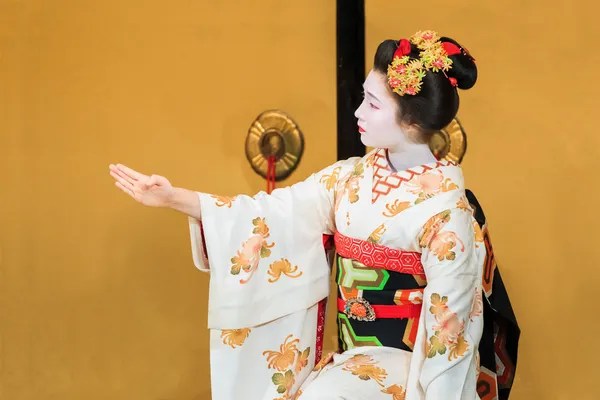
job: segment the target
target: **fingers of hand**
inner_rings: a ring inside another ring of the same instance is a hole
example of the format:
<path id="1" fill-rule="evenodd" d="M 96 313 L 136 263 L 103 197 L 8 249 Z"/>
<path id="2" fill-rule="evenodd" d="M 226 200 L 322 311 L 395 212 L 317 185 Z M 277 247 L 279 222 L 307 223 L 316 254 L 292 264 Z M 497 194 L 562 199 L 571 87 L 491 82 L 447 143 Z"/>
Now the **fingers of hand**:
<path id="1" fill-rule="evenodd" d="M 116 173 L 119 176 L 123 179 L 130 183 L 130 184 L 135 185 L 137 179 L 133 178 L 130 176 L 119 170 L 117 170 Z"/>
<path id="2" fill-rule="evenodd" d="M 149 188 L 153 186 L 158 184 L 158 177 L 157 175 L 153 175 L 146 181 L 145 185 L 148 189 Z"/>
<path id="3" fill-rule="evenodd" d="M 121 164 L 117 164 L 116 166 L 118 170 L 127 176 L 134 180 L 138 180 L 146 176 L 136 171 Z"/>
<path id="4" fill-rule="evenodd" d="M 119 174 L 117 172 L 111 171 L 110 174 L 117 182 L 120 185 L 124 188 L 128 190 L 133 194 L 133 186 L 134 188 L 133 182 L 131 182 L 123 177 Z"/>
<path id="5" fill-rule="evenodd" d="M 133 197 L 134 197 L 134 194 L 132 190 L 126 187 L 118 181 L 114 183 L 116 184 L 115 185 L 124 192 L 128 194 Z"/>

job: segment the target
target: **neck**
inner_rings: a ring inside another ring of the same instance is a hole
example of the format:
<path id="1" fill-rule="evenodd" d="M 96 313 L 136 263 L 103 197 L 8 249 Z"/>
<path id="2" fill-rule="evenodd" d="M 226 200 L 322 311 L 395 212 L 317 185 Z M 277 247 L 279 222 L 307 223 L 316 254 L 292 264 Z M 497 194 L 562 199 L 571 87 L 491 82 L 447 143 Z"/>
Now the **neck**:
<path id="1" fill-rule="evenodd" d="M 399 171 L 408 169 L 417 166 L 434 162 L 437 160 L 431 151 L 428 144 L 418 144 L 412 143 L 410 144 L 406 144 L 401 148 L 393 148 L 387 149 L 388 161 L 394 170 Z"/>

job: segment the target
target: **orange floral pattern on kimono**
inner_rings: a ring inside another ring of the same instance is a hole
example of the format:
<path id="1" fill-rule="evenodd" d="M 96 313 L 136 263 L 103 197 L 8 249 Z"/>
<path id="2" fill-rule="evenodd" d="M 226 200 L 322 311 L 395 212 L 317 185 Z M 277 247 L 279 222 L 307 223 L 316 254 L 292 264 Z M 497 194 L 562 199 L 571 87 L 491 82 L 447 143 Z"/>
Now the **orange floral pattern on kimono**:
<path id="1" fill-rule="evenodd" d="M 435 172 L 430 172 L 414 176 L 406 183 L 407 193 L 418 195 L 414 202 L 408 201 L 401 201 L 397 199 L 392 203 L 386 205 L 386 211 L 381 214 L 386 217 L 393 217 L 413 206 L 421 203 L 426 200 L 434 197 L 439 194 L 458 189 L 458 186 L 452 182 L 450 178 L 445 178 L 440 171 Z"/>
<path id="2" fill-rule="evenodd" d="M 255 218 L 252 222 L 255 227 L 253 230 L 253 234 L 246 242 L 242 243 L 242 249 L 237 252 L 237 255 L 231 258 L 232 267 L 230 271 L 232 275 L 239 275 L 242 271 L 248 276 L 239 280 L 241 284 L 247 283 L 251 278 L 258 267 L 260 258 L 265 258 L 271 255 L 271 249 L 276 243 L 267 244 L 266 239 L 270 237 L 270 232 L 268 227 L 265 222 L 265 218 Z"/>
<path id="3" fill-rule="evenodd" d="M 335 188 L 339 178 L 339 174 L 342 168 L 343 167 L 337 166 L 339 167 L 334 168 L 331 174 L 332 175 L 326 174 L 325 174 L 320 178 L 319 182 L 322 183 L 327 191 L 330 191 Z"/>
<path id="4" fill-rule="evenodd" d="M 365 161 L 365 164 L 367 168 L 369 168 L 374 167 L 377 156 L 377 151 L 373 152 L 372 153 L 372 154 L 367 157 Z"/>
<path id="5" fill-rule="evenodd" d="M 235 349 L 236 346 L 241 347 L 244 343 L 245 339 L 250 335 L 251 329 L 247 328 L 242 329 L 222 330 L 220 337 L 223 338 L 223 343 L 230 346 Z"/>
<path id="6" fill-rule="evenodd" d="M 373 380 L 383 387 L 383 380 L 388 376 L 386 370 L 376 365 L 380 362 L 374 360 L 371 355 L 356 354 L 345 362 L 345 366 L 341 369 L 350 372 L 354 375 L 358 376 L 359 379 L 364 380 Z"/>
<path id="7" fill-rule="evenodd" d="M 464 252 L 465 248 L 464 244 L 458 237 L 455 232 L 449 231 L 440 232 L 451 219 L 451 210 L 446 210 L 432 217 L 425 225 L 423 234 L 419 243 L 421 248 L 429 248 L 439 261 L 448 260 L 454 260 L 457 254 L 453 251 L 459 243 L 461 246 L 460 251 Z"/>
<path id="8" fill-rule="evenodd" d="M 278 370 L 272 377 L 272 381 L 277 387 L 277 392 L 283 396 L 273 400 L 290 400 L 295 397 L 291 392 L 296 376 L 301 370 L 307 366 L 310 353 L 310 346 L 303 351 L 299 350 L 297 346 L 300 340 L 290 334 L 286 338 L 278 351 L 272 351 L 268 350 L 263 352 L 263 356 L 267 356 L 268 368 Z"/>
<path id="9" fill-rule="evenodd" d="M 384 224 L 382 224 L 374 230 L 371 234 L 367 240 L 368 242 L 376 244 L 377 243 L 381 240 L 381 238 L 386 231 L 386 228 Z"/>
<path id="10" fill-rule="evenodd" d="M 473 303 L 472 309 L 469 316 L 470 321 L 473 321 L 474 317 L 477 317 L 483 315 L 483 307 L 482 292 L 476 288 L 475 289 L 475 295 Z"/>
<path id="11" fill-rule="evenodd" d="M 362 163 L 358 163 L 353 170 L 342 178 L 337 188 L 335 195 L 335 211 L 337 212 L 343 198 L 347 195 L 350 203 L 356 203 L 359 199 L 360 184 L 360 180 L 364 177 L 364 166 Z"/>
<path id="12" fill-rule="evenodd" d="M 430 172 L 414 176 L 407 184 L 408 192 L 418 195 L 418 197 L 414 204 L 418 204 L 441 193 L 447 192 L 453 190 L 458 189 L 458 186 L 452 182 L 450 178 L 444 178 L 443 174 L 439 171 L 436 172 L 438 173 Z"/>
<path id="13" fill-rule="evenodd" d="M 404 400 L 406 393 L 402 387 L 396 384 L 386 387 L 383 382 L 387 378 L 388 374 L 386 370 L 377 365 L 380 361 L 375 361 L 371 355 L 358 354 L 345 361 L 342 370 L 350 372 L 360 379 L 365 381 L 372 380 L 382 387 L 381 392 L 385 394 L 392 394 L 392 400 Z"/>
<path id="14" fill-rule="evenodd" d="M 212 195 L 210 196 L 216 199 L 216 206 L 218 207 L 222 207 L 227 206 L 225 207 L 231 208 L 233 203 L 237 197 L 237 196 L 230 197 L 226 196 L 224 196 Z"/>
<path id="15" fill-rule="evenodd" d="M 397 199 L 392 203 L 390 204 L 386 204 L 386 210 L 388 211 L 381 213 L 386 217 L 393 217 L 412 206 L 411 202 L 407 201 L 402 201 L 402 202 Z"/>
<path id="16" fill-rule="evenodd" d="M 291 278 L 297 278 L 302 275 L 302 271 L 298 271 L 298 266 L 293 266 L 288 259 L 282 259 L 277 261 L 270 265 L 270 270 L 266 273 L 273 278 L 268 278 L 268 282 L 271 283 L 278 281 L 282 274 L 287 276 Z"/>
<path id="17" fill-rule="evenodd" d="M 475 246 L 479 247 L 480 244 L 484 242 L 484 234 L 476 220 L 473 221 L 474 236 Z"/>
<path id="18" fill-rule="evenodd" d="M 472 209 L 468 200 L 465 196 L 462 196 L 460 200 L 457 203 L 456 207 L 459 209 L 461 209 L 467 211 L 472 211 Z"/>
<path id="19" fill-rule="evenodd" d="M 395 384 L 394 384 L 385 389 L 382 389 L 381 392 L 387 394 L 391 394 L 392 396 L 392 400 L 405 400 L 406 392 L 402 387 Z"/>
<path id="20" fill-rule="evenodd" d="M 430 338 L 426 346 L 427 357 L 432 358 L 439 354 L 442 355 L 449 351 L 448 360 L 450 361 L 464 355 L 469 348 L 469 344 L 464 337 L 464 333 L 465 321 L 461 322 L 456 314 L 447 305 L 448 300 L 447 296 L 442 297 L 436 293 L 431 294 L 431 306 L 429 310 L 434 316 L 437 324 L 432 326 L 434 333 Z"/>

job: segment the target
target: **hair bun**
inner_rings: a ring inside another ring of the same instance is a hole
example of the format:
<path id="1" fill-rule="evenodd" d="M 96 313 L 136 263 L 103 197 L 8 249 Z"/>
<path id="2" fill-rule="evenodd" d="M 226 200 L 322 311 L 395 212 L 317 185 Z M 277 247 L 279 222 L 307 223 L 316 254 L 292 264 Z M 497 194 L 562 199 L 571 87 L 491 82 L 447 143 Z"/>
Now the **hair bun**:
<path id="1" fill-rule="evenodd" d="M 456 79 L 458 88 L 463 90 L 467 90 L 473 87 L 476 83 L 478 74 L 476 65 L 474 59 L 459 43 L 452 39 L 447 37 L 442 37 L 440 42 L 447 42 L 452 43 L 459 47 L 462 51 L 460 54 L 452 55 L 448 57 L 452 60 L 452 67 L 447 71 L 447 75 Z"/>

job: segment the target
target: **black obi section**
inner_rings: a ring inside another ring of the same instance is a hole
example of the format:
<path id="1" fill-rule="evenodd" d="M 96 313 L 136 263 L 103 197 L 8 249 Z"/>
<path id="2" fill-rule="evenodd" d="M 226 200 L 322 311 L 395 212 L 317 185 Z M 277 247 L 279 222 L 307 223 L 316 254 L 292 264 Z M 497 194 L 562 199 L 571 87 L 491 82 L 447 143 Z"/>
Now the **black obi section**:
<path id="1" fill-rule="evenodd" d="M 362 290 L 362 297 L 372 305 L 403 305 L 422 304 L 422 290 L 426 284 L 425 280 L 420 276 L 368 267 L 358 261 L 341 257 L 337 255 L 336 260 L 337 265 L 336 280 L 338 287 L 338 299 L 346 299 L 358 297 L 359 290 Z M 361 321 L 350 318 L 344 313 L 338 311 L 338 343 L 340 350 L 347 350 L 355 347 L 368 346 L 383 346 L 396 348 L 412 352 L 418 326 L 418 318 L 380 318 L 373 321 Z"/>

